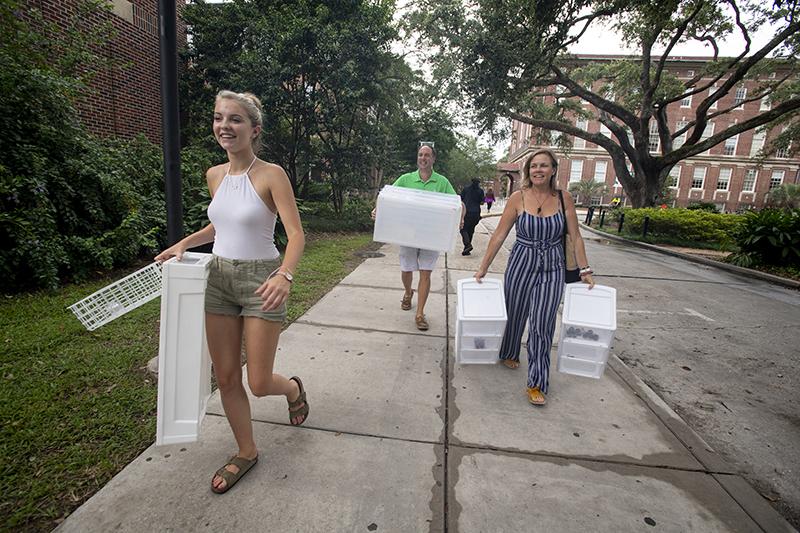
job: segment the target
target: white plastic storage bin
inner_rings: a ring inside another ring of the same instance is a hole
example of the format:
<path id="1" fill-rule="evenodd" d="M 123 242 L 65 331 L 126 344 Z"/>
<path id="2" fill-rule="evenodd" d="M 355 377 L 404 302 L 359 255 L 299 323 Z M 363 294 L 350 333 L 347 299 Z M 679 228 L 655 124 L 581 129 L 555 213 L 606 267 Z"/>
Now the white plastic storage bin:
<path id="1" fill-rule="evenodd" d="M 559 372 L 574 375 L 599 379 L 604 372 L 605 367 L 605 363 L 593 362 L 566 356 L 559 356 L 557 366 Z"/>
<path id="2" fill-rule="evenodd" d="M 171 444 L 196 441 L 211 391 L 211 364 L 206 340 L 204 314 L 204 296 L 211 254 L 185 253 L 179 263 L 174 257 L 163 264 L 163 277 L 160 328 L 157 425 L 156 445 Z"/>
<path id="3" fill-rule="evenodd" d="M 388 185 L 383 187 L 378 197 L 373 239 L 374 241 L 449 253 L 454 247 L 458 234 L 461 215 L 461 201 L 459 196 L 455 195 L 398 187 Z"/>
<path id="4" fill-rule="evenodd" d="M 590 290 L 586 284 L 571 284 L 566 286 L 557 355 L 557 367 L 559 372 L 587 377 L 599 378 L 603 375 L 616 328 L 616 290 L 611 287 L 596 285 Z"/>
<path id="5" fill-rule="evenodd" d="M 463 364 L 493 364 L 497 362 L 499 350 L 507 319 L 502 280 L 485 278 L 481 284 L 470 278 L 457 281 L 457 316 L 455 342 L 456 362 Z"/>

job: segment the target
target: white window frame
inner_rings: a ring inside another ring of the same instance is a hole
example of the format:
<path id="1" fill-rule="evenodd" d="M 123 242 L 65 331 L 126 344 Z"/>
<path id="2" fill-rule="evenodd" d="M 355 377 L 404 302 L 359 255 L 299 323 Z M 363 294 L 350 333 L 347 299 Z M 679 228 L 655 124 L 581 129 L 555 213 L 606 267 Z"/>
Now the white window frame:
<path id="1" fill-rule="evenodd" d="M 723 155 L 730 156 L 735 156 L 738 146 L 738 141 L 739 135 L 737 135 L 730 137 L 724 141 L 723 148 Z M 729 144 L 732 140 L 732 146 Z"/>
<path id="2" fill-rule="evenodd" d="M 694 95 L 688 95 L 688 96 L 682 99 L 680 105 L 681 108 L 690 108 L 691 106 L 692 100 L 692 96 Z"/>
<path id="3" fill-rule="evenodd" d="M 758 173 L 757 169 L 746 169 L 745 174 L 742 185 L 742 192 L 746 192 L 750 193 L 755 192 L 757 183 Z M 747 186 L 748 180 L 752 178 L 752 184 L 748 189 Z"/>
<path id="4" fill-rule="evenodd" d="M 714 135 L 715 126 L 715 122 L 708 122 L 701 135 L 699 142 L 702 142 Z M 703 156 L 709 154 L 710 148 L 703 152 Z"/>
<path id="5" fill-rule="evenodd" d="M 714 83 L 710 89 L 709 90 L 709 96 L 713 94 L 717 90 L 719 86 L 718 83 Z M 712 110 L 716 110 L 719 100 L 715 100 L 710 106 L 709 109 Z"/>
<path id="6" fill-rule="evenodd" d="M 771 110 L 771 100 L 769 96 L 770 95 L 768 95 L 761 98 L 759 111 L 767 111 Z"/>
<path id="7" fill-rule="evenodd" d="M 673 149 L 678 149 L 684 145 L 688 136 L 688 130 L 673 140 Z M 683 118 L 676 123 L 676 131 L 677 131 L 685 127 L 689 123 Z"/>
<path id="8" fill-rule="evenodd" d="M 730 184 L 733 172 L 733 169 L 728 167 L 724 167 L 720 169 L 719 175 L 716 186 L 716 191 L 729 191 L 730 187 Z M 724 172 L 727 176 L 723 178 L 723 174 Z M 720 186 L 724 183 L 724 187 Z"/>
<path id="9" fill-rule="evenodd" d="M 764 128 L 753 130 L 752 142 L 751 144 L 750 157 L 756 157 L 758 153 L 762 150 L 765 144 L 766 140 L 766 136 L 767 132 Z"/>
<path id="10" fill-rule="evenodd" d="M 570 161 L 570 170 L 569 183 L 578 182 L 582 180 L 583 174 L 583 170 L 584 160 L 580 159 L 574 159 Z"/>
<path id="11" fill-rule="evenodd" d="M 587 132 L 588 124 L 588 120 L 584 117 L 578 117 L 576 120 L 576 128 Z M 573 146 L 576 148 L 586 148 L 586 140 L 579 137 L 575 136 Z"/>
<path id="12" fill-rule="evenodd" d="M 659 152 L 660 148 L 660 139 L 658 129 L 658 125 L 657 121 L 651 119 L 649 123 L 649 145 L 648 147 L 650 152 Z"/>
<path id="13" fill-rule="evenodd" d="M 769 187 L 769 191 L 771 191 L 778 187 L 782 185 L 785 177 L 785 170 L 773 170 L 770 179 Z"/>
<path id="14" fill-rule="evenodd" d="M 674 185 L 671 184 L 671 181 L 668 181 L 668 187 L 672 189 L 679 189 L 680 185 L 681 169 L 681 165 L 675 165 L 670 171 L 668 177 L 670 180 L 674 180 Z"/>
<path id="15" fill-rule="evenodd" d="M 612 135 L 611 131 L 606 125 L 601 123 L 600 126 L 600 130 L 599 128 L 600 133 L 609 137 L 613 136 Z"/>
<path id="16" fill-rule="evenodd" d="M 734 105 L 737 105 L 736 110 L 742 110 L 744 105 L 743 101 L 747 98 L 747 86 L 740 86 L 736 88 L 734 96 Z"/>
<path id="17" fill-rule="evenodd" d="M 696 166 L 693 170 L 692 180 L 690 184 L 692 190 L 703 190 L 705 185 L 705 180 L 707 172 L 707 167 L 703 166 Z M 695 186 L 695 182 L 699 180 L 701 185 L 699 187 Z M 698 174 L 702 174 L 699 177 Z"/>
<path id="18" fill-rule="evenodd" d="M 595 161 L 594 181 L 605 183 L 606 179 L 607 172 L 608 162 L 604 160 Z M 602 169 L 602 175 L 598 175 L 598 169 L 600 166 Z"/>

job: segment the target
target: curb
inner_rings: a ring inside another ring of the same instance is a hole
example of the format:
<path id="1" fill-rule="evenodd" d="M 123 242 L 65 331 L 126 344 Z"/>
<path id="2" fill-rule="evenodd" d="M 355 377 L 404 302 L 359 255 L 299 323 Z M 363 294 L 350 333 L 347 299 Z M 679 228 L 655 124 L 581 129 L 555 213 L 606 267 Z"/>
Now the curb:
<path id="1" fill-rule="evenodd" d="M 667 255 L 669 255 L 704 265 L 714 267 L 747 277 L 759 279 L 784 286 L 793 289 L 800 289 L 800 281 L 793 280 L 747 268 L 742 267 L 672 250 L 651 244 L 624 238 L 590 227 L 581 222 L 580 227 L 610 240 L 646 249 Z"/>
<path id="2" fill-rule="evenodd" d="M 659 396 L 620 359 L 613 353 L 608 362 L 610 367 L 632 390 L 667 428 L 677 438 L 741 508 L 763 531 L 770 533 L 786 532 L 797 532 L 786 519 L 776 510 L 740 475 L 721 457 Z"/>

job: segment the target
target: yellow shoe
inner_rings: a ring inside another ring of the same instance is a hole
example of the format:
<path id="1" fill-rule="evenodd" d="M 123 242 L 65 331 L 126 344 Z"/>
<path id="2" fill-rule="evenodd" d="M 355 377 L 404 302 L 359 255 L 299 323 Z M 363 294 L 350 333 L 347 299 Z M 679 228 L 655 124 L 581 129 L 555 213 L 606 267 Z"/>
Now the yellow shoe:
<path id="1" fill-rule="evenodd" d="M 540 391 L 539 387 L 530 388 L 530 386 L 527 390 L 528 399 L 531 404 L 539 406 L 544 405 L 546 401 L 545 395 Z"/>

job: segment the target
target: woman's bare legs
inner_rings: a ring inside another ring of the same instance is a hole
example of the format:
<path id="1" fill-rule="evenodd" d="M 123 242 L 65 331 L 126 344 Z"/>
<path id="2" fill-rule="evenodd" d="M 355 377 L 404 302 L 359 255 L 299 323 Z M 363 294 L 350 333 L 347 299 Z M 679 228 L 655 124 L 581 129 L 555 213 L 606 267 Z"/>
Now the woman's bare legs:
<path id="1" fill-rule="evenodd" d="M 237 455 L 249 459 L 254 458 L 257 454 L 257 449 L 253 436 L 250 407 L 248 398 L 242 382 L 241 355 L 243 320 L 239 317 L 206 313 L 206 331 L 208 344 L 223 407 L 227 418 L 239 448 Z M 215 488 L 225 487 L 225 482 L 220 476 L 215 476 L 212 481 Z M 239 467 L 228 465 L 228 470 L 237 473 Z"/>
<path id="2" fill-rule="evenodd" d="M 281 375 L 273 373 L 275 356 L 282 323 L 254 317 L 245 317 L 244 322 L 245 349 L 247 356 L 247 363 L 248 381 L 251 392 L 256 396 L 283 395 L 290 401 L 296 400 L 300 394 L 299 386 L 296 381 L 288 379 Z M 303 421 L 303 416 L 291 418 L 291 424 L 298 424 Z M 296 410 L 302 408 L 302 404 L 294 409 Z"/>

